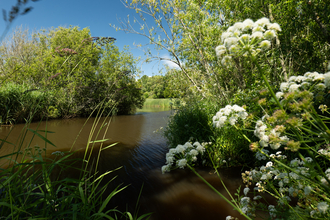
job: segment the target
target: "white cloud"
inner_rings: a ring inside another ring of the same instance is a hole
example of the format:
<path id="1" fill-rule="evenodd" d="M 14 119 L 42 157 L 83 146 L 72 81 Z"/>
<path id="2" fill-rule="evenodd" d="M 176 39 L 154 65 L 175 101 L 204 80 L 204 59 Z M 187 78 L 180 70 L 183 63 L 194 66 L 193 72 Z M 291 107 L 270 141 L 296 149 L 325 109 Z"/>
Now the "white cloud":
<path id="1" fill-rule="evenodd" d="M 162 62 L 164 66 L 165 65 L 171 68 L 180 69 L 180 68 L 176 63 L 172 62 L 169 56 L 165 55 L 160 58 L 162 58 Z"/>

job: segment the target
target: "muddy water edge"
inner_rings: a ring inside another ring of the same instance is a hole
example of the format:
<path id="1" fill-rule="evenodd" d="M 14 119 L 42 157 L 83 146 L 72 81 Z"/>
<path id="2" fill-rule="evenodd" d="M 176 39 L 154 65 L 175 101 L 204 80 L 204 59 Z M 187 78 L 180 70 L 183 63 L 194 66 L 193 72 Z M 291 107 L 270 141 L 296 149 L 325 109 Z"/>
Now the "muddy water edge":
<path id="1" fill-rule="evenodd" d="M 128 187 L 114 197 L 113 204 L 123 211 L 127 210 L 134 212 L 138 196 L 142 187 L 142 192 L 139 203 L 139 214 L 152 212 L 151 219 L 158 220 L 176 220 L 224 219 L 229 215 L 243 218 L 229 205 L 211 190 L 207 185 L 188 169 L 171 171 L 170 173 L 162 174 L 161 167 L 165 162 L 165 155 L 168 151 L 165 138 L 160 133 L 154 132 L 161 127 L 165 127 L 169 116 L 173 113 L 171 110 L 154 112 L 139 111 L 136 115 L 116 116 L 106 122 L 111 123 L 104 138 L 109 139 L 104 146 L 114 143 L 118 143 L 107 150 L 102 151 L 98 169 L 100 173 L 122 167 L 104 179 L 109 182 L 113 177 L 118 176 L 109 184 L 109 190 L 119 185 Z M 87 146 L 87 142 L 94 119 L 89 119 L 86 124 L 86 118 L 76 118 L 63 120 L 50 120 L 46 122 L 32 123 L 29 129 L 38 130 L 44 135 L 44 129 L 53 133 L 47 133 L 47 137 L 56 147 L 46 143 L 41 138 L 28 131 L 22 146 L 28 146 L 28 142 L 33 138 L 30 146 L 38 146 L 42 148 L 47 148 L 47 156 L 56 151 L 76 151 L 73 157 L 82 157 Z M 242 183 L 240 175 L 241 171 L 239 168 L 228 168 L 220 171 L 221 178 L 233 195 Z M 0 138 L 17 145 L 20 138 L 21 132 L 25 125 L 21 124 L 14 127 L 0 127 Z M 211 168 L 197 168 L 198 173 L 223 194 L 227 195 L 218 178 Z M 0 151 L 1 156 L 11 153 L 15 150 L 12 144 L 4 144 Z M 69 171 L 64 175 L 73 176 L 77 175 L 77 171 Z M 93 152 L 92 156 L 96 157 L 97 153 Z M 97 143 L 93 148 L 98 149 Z M 100 135 L 97 139 L 103 139 Z"/>

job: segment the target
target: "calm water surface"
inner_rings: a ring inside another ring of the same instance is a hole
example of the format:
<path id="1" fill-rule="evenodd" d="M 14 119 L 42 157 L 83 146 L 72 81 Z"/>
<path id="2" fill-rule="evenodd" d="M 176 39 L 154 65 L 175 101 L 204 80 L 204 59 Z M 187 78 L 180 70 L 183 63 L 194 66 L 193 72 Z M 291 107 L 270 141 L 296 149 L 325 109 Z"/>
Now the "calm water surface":
<path id="1" fill-rule="evenodd" d="M 106 127 L 99 130 L 99 125 L 93 135 L 93 140 L 108 139 L 104 146 L 117 142 L 118 144 L 102 152 L 98 171 L 103 172 L 121 167 L 105 180 L 110 181 L 116 174 L 117 178 L 110 183 L 110 188 L 121 184 L 128 187 L 114 198 L 113 203 L 120 209 L 134 211 L 139 193 L 143 185 L 142 193 L 139 203 L 140 207 L 139 214 L 153 212 L 151 219 L 158 220 L 176 220 L 224 219 L 228 215 L 240 217 L 225 201 L 218 196 L 203 182 L 189 170 L 176 170 L 165 174 L 161 174 L 161 167 L 165 162 L 165 155 L 168 151 L 165 138 L 161 134 L 153 131 L 165 126 L 172 111 L 161 111 L 157 112 L 146 112 L 141 110 L 135 115 L 113 117 L 111 121 L 107 120 L 110 125 L 104 137 Z M 24 137 L 21 132 L 25 125 L 18 125 L 13 128 L 5 127 L 0 127 L 0 138 L 17 145 L 21 140 L 24 146 L 28 146 L 33 137 L 30 146 L 47 147 L 47 154 L 56 151 L 67 151 L 71 149 L 78 152 L 75 156 L 82 157 L 95 120 L 94 118 L 88 120 L 79 118 L 64 120 L 52 120 L 45 122 L 31 124 L 30 129 L 39 130 L 38 134 L 45 136 L 44 129 L 55 133 L 47 133 L 47 137 L 56 147 L 49 144 L 45 146 L 46 142 L 28 130 L 23 141 L 20 137 Z M 221 171 L 220 175 L 233 195 L 241 183 L 240 169 L 228 169 Z M 216 188 L 225 195 L 227 195 L 218 178 L 210 169 L 204 168 L 197 171 Z M 5 144 L 0 150 L 0 155 L 4 155 L 15 151 L 13 145 Z M 96 133 L 100 130 L 100 135 L 96 139 Z M 100 144 L 96 144 L 93 148 L 98 149 Z"/>

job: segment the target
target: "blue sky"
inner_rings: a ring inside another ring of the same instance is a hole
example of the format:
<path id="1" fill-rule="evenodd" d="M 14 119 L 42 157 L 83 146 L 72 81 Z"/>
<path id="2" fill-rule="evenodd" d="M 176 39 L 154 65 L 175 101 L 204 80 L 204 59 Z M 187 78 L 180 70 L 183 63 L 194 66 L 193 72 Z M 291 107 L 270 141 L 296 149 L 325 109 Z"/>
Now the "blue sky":
<path id="1" fill-rule="evenodd" d="M 145 37 L 134 34 L 127 34 L 122 31 L 117 31 L 109 25 L 110 23 L 120 27 L 119 19 L 125 20 L 129 14 L 130 20 L 134 17 L 138 17 L 135 11 L 125 8 L 125 7 L 120 0 L 40 0 L 36 2 L 29 1 L 28 6 L 32 6 L 33 10 L 27 14 L 18 17 L 13 23 L 11 27 L 11 30 L 18 26 L 22 25 L 25 28 L 40 30 L 39 29 L 62 26 L 68 27 L 69 25 L 78 26 L 81 28 L 89 27 L 92 36 L 97 36 L 112 37 L 116 38 L 116 44 L 121 50 L 126 45 L 130 46 L 130 50 L 135 57 L 141 56 L 142 60 L 144 58 L 144 54 L 142 50 L 134 47 L 133 43 L 140 44 L 145 44 L 148 42 Z M 142 71 L 141 75 L 148 75 L 159 74 L 159 69 L 163 67 L 163 63 L 154 60 L 154 62 L 147 64 L 141 62 L 137 65 Z M 17 0 L 0 0 L 0 8 L 9 11 L 12 6 L 16 4 Z M 5 29 L 6 24 L 1 15 L 0 24 L 0 35 Z M 161 56 L 167 56 L 166 52 L 161 52 Z M 154 21 L 146 21 L 151 23 Z"/>

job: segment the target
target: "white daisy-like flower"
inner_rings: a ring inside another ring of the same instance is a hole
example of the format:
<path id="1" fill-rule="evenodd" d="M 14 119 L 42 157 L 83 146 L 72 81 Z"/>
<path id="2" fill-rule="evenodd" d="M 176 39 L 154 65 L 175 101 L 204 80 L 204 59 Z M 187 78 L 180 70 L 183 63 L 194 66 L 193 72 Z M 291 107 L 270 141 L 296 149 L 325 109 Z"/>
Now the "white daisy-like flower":
<path id="1" fill-rule="evenodd" d="M 308 82 L 304 82 L 300 84 L 303 89 L 308 90 L 311 84 Z"/>
<path id="2" fill-rule="evenodd" d="M 254 197 L 253 200 L 257 200 L 263 198 L 259 195 L 258 195 Z"/>

